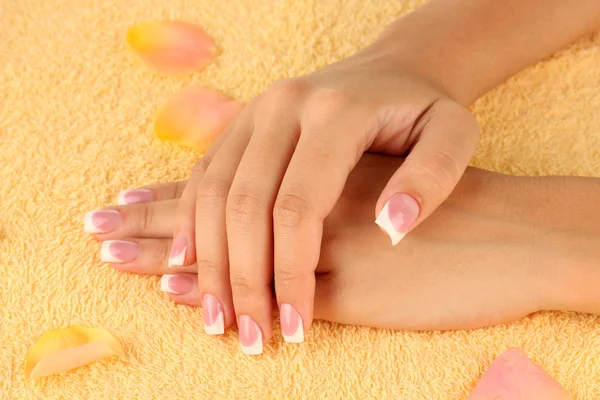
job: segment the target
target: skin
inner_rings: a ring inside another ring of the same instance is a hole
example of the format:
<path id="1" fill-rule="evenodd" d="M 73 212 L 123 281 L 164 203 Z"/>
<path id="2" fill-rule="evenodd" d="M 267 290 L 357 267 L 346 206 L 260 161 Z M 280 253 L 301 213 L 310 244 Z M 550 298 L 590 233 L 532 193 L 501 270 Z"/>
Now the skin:
<path id="1" fill-rule="evenodd" d="M 428 262 L 430 252 L 419 252 L 418 235 L 411 232 L 418 226 L 431 227 L 430 216 L 454 189 L 473 154 L 479 135 L 477 124 L 465 106 L 513 74 L 600 27 L 600 1 L 580 0 L 575 4 L 561 0 L 434 0 L 392 24 L 374 44 L 353 56 L 304 77 L 282 80 L 252 100 L 194 168 L 177 206 L 174 234 L 187 244 L 183 265 L 197 265 L 199 294 L 214 294 L 224 308 L 226 325 L 232 325 L 237 317 L 247 316 L 259 325 L 265 342 L 272 336 L 272 309 L 287 303 L 299 314 L 306 331 L 312 322 L 316 285 L 324 277 L 314 276 L 329 257 L 320 251 L 329 247 L 324 224 L 338 203 L 348 176 L 365 151 L 394 155 L 409 155 L 398 170 L 375 178 L 381 182 L 368 200 L 364 216 L 370 225 L 392 195 L 405 193 L 413 211 L 402 210 L 403 222 L 396 230 L 412 233 L 401 247 L 414 256 L 416 265 Z M 472 285 L 497 276 L 481 276 L 476 268 L 463 278 Z M 423 307 L 439 306 L 439 314 L 450 306 L 433 301 L 413 305 L 413 313 L 421 312 Z M 380 252 L 369 251 L 369 257 L 383 257 L 395 253 L 379 238 Z M 378 282 L 384 286 L 391 281 L 409 291 L 402 282 L 414 282 L 405 278 Z M 363 226 L 365 232 L 377 230 L 375 226 Z M 491 323 L 504 318 L 489 316 Z M 270 291 L 274 281 L 276 297 Z"/>
<path id="2" fill-rule="evenodd" d="M 544 310 L 565 310 L 600 314 L 600 301 L 595 284 L 600 278 L 600 214 L 589 199 L 600 196 L 600 179 L 571 177 L 515 177 L 469 168 L 450 197 L 422 224 L 394 248 L 373 223 L 372 204 L 385 183 L 385 179 L 375 180 L 372 176 L 391 177 L 403 161 L 399 158 L 365 155 L 351 174 L 339 201 L 325 221 L 322 248 L 316 276 L 315 313 L 316 318 L 342 323 L 383 328 L 418 330 L 444 330 L 480 327 L 509 322 L 534 312 Z M 192 283 L 188 293 L 168 295 L 178 303 L 201 306 L 202 290 L 196 278 L 197 266 L 169 268 L 166 263 L 177 208 L 185 181 L 144 187 L 153 191 L 156 202 L 113 207 L 121 213 L 121 226 L 110 234 L 94 234 L 98 240 L 120 239 L 136 243 L 140 246 L 138 258 L 132 262 L 111 265 L 122 271 L 147 274 L 176 274 Z"/>

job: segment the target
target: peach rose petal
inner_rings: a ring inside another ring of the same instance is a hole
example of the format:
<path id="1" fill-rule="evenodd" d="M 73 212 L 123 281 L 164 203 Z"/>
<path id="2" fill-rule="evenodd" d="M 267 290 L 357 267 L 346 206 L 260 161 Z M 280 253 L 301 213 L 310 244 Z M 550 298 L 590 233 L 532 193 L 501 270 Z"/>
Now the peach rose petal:
<path id="1" fill-rule="evenodd" d="M 127 33 L 126 40 L 128 44 L 140 59 L 150 67 L 159 73 L 169 75 L 176 75 L 185 74 L 202 70 L 210 63 L 216 52 L 216 47 L 212 38 L 206 34 L 202 28 L 194 24 L 178 21 L 158 21 L 145 23 L 131 27 Z"/>
<path id="2" fill-rule="evenodd" d="M 71 326 L 66 328 L 54 329 L 46 332 L 29 352 L 26 357 L 25 374 L 27 378 L 37 379 L 71 370 L 110 356 L 116 355 L 123 356 L 122 349 L 114 336 L 104 329 L 81 326 Z"/>
<path id="3" fill-rule="evenodd" d="M 526 355 L 516 348 L 511 348 L 494 360 L 467 400 L 491 400 L 495 399 L 510 400 L 540 399 L 549 400 L 566 400 L 571 398 L 564 388 L 537 365 L 528 359 Z"/>
<path id="4" fill-rule="evenodd" d="M 205 152 L 213 142 L 223 131 L 244 106 L 241 102 L 236 101 L 217 91 L 205 88 L 199 85 L 194 85 L 184 89 L 173 97 L 162 107 L 157 112 L 154 123 L 155 133 L 160 139 L 184 146 L 193 148 Z"/>

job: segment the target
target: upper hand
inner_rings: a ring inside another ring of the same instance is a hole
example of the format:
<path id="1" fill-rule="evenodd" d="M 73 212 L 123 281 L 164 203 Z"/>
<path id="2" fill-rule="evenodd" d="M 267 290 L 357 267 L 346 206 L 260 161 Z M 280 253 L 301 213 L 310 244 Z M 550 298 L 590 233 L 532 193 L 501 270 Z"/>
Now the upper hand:
<path id="1" fill-rule="evenodd" d="M 209 151 L 196 165 L 182 196 L 178 212 L 170 265 L 189 265 L 197 261 L 200 290 L 204 297 L 224 317 L 224 327 L 233 324 L 237 315 L 242 348 L 247 354 L 259 353 L 272 334 L 272 308 L 271 283 L 274 279 L 277 303 L 281 312 L 282 333 L 287 341 L 301 341 L 313 318 L 314 273 L 319 260 L 324 221 L 338 200 L 349 174 L 365 151 L 408 156 L 405 163 L 392 175 L 375 204 L 373 218 L 390 235 L 393 245 L 431 214 L 450 194 L 464 171 L 475 149 L 479 133 L 478 126 L 469 112 L 422 79 L 402 71 L 375 55 L 366 51 L 307 76 L 280 81 L 250 102 Z M 218 328 L 207 326 L 208 333 L 222 333 L 221 323 Z"/>

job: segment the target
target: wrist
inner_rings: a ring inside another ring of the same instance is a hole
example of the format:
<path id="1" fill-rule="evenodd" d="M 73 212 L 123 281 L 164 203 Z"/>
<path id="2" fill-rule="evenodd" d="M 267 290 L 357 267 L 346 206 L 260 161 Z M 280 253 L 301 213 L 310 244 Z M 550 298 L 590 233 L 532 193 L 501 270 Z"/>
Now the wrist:
<path id="1" fill-rule="evenodd" d="M 391 24 L 368 50 L 374 52 L 390 61 L 398 68 L 427 80 L 459 103 L 466 106 L 491 89 L 523 69 L 537 62 L 581 37 L 592 33 L 600 28 L 600 3 L 596 0 L 582 0 L 575 4 L 559 0 L 432 0 Z"/>
<path id="2" fill-rule="evenodd" d="M 462 43 L 450 34 L 445 38 L 441 38 L 435 27 L 435 21 L 431 21 L 428 15 L 422 15 L 418 10 L 390 24 L 374 43 L 363 50 L 370 58 L 378 60 L 382 64 L 399 71 L 419 78 L 427 82 L 436 89 L 461 105 L 468 106 L 488 90 L 490 85 L 485 71 L 477 71 L 476 54 L 471 54 L 466 43 Z"/>
<path id="3" fill-rule="evenodd" d="M 600 214 L 589 199 L 600 196 L 600 179 L 565 177 L 518 177 L 493 173 L 469 168 L 447 203 L 455 213 L 470 216 L 462 222 L 463 226 L 472 220 L 479 221 L 477 240 L 471 239 L 472 243 L 487 243 L 491 252 L 499 253 L 495 260 L 505 265 L 504 272 L 523 292 L 523 299 L 533 311 L 557 310 L 592 313 L 600 313 L 600 292 L 597 288 L 600 277 Z"/>
<path id="4" fill-rule="evenodd" d="M 519 218 L 533 230 L 528 242 L 531 249 L 533 288 L 539 292 L 540 310 L 555 310 L 594 313 L 600 313 L 600 296 L 597 283 L 600 279 L 600 214 L 591 200 L 600 194 L 600 180 L 596 179 L 571 177 L 539 177 L 535 178 L 516 178 L 527 182 L 526 187 L 521 193 L 524 208 Z"/>

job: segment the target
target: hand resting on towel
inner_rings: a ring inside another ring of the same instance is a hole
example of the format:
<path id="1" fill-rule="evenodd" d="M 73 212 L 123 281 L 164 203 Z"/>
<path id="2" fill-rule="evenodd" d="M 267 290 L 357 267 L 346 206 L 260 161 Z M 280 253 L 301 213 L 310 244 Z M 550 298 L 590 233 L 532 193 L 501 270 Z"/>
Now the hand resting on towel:
<path id="1" fill-rule="evenodd" d="M 383 186 L 404 160 L 398 158 L 366 154 L 351 174 L 341 197 L 326 220 L 316 283 L 315 318 L 341 323 L 407 330 L 444 330 L 480 327 L 509 322 L 540 310 L 565 310 L 600 314 L 600 298 L 597 288 L 600 276 L 600 212 L 592 199 L 600 197 L 600 179 L 573 177 L 517 177 L 469 168 L 450 197 L 425 221 L 397 246 L 389 246 L 389 241 L 373 223 L 372 207 Z M 102 242 L 102 259 L 120 270 L 134 273 L 163 275 L 162 288 L 175 302 L 197 306 L 203 303 L 195 276 L 197 266 L 168 268 L 167 261 L 179 199 L 185 181 L 144 187 L 148 196 L 139 198 L 143 203 L 106 208 L 116 217 L 111 232 L 94 234 Z M 235 320 L 225 320 L 225 328 L 235 325 Z"/>

